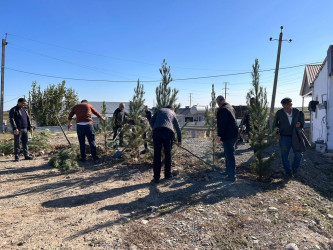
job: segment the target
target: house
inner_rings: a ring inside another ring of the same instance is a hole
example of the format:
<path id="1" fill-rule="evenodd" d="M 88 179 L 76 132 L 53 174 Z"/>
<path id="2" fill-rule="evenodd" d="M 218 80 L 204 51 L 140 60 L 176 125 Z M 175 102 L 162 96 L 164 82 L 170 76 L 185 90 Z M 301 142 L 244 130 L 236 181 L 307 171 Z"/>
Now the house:
<path id="1" fill-rule="evenodd" d="M 304 108 L 304 99 L 307 97 L 311 97 L 312 95 L 312 88 L 314 81 L 320 70 L 322 66 L 322 64 L 316 64 L 314 65 L 306 65 L 304 71 L 302 84 L 300 92 L 300 96 L 302 96 L 302 112 Z"/>
<path id="2" fill-rule="evenodd" d="M 316 144 L 316 148 L 320 151 L 333 150 L 333 45 L 330 45 L 327 52 L 327 56 L 322 64 L 318 68 L 318 65 L 312 65 L 305 68 L 301 93 L 302 96 L 311 95 L 312 99 L 309 104 L 309 109 L 311 112 L 311 141 Z M 312 76 L 316 73 L 314 78 Z"/>
<path id="3" fill-rule="evenodd" d="M 204 125 L 205 123 L 205 117 L 206 107 L 204 106 L 195 105 L 190 108 L 191 107 L 187 106 L 184 108 L 180 108 L 177 113 L 177 118 L 179 122 L 180 125 L 183 126 L 186 122 L 188 126 L 191 125 Z"/>

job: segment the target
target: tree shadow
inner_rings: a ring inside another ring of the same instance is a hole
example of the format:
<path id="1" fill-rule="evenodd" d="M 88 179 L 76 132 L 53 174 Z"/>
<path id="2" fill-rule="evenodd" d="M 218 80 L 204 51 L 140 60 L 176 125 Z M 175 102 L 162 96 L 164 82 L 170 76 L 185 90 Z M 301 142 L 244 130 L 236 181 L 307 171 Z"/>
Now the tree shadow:
<path id="1" fill-rule="evenodd" d="M 53 183 L 48 183 L 33 187 L 23 189 L 13 194 L 4 196 L 0 196 L 0 200 L 29 194 L 44 192 L 57 189 L 66 192 L 70 188 L 79 187 L 84 188 L 101 183 L 108 181 L 117 180 L 129 180 L 136 176 L 145 172 L 152 168 L 147 164 L 138 164 L 136 165 L 131 165 L 119 166 L 113 169 L 109 167 L 103 166 L 108 170 L 95 176 L 87 177 L 81 177 L 71 178 L 70 174 L 65 175 L 63 176 L 67 179 Z M 29 177 L 32 178 L 38 179 L 42 176 L 39 175 Z M 54 176 L 58 176 L 59 174 L 54 173 Z M 40 168 L 42 169 L 42 165 Z"/>
<path id="2" fill-rule="evenodd" d="M 129 192 L 141 189 L 148 188 L 149 192 L 145 197 L 141 197 L 133 201 L 114 204 L 103 207 L 98 210 L 118 211 L 119 214 L 131 215 L 129 220 L 135 220 L 149 216 L 149 218 L 158 217 L 162 216 L 167 213 L 173 213 L 189 207 L 202 204 L 207 205 L 211 205 L 232 197 L 243 198 L 256 195 L 259 192 L 263 192 L 283 187 L 283 183 L 264 188 L 262 187 L 269 185 L 261 184 L 257 185 L 257 183 L 252 181 L 242 179 L 236 182 L 232 182 L 224 181 L 221 173 L 212 170 L 208 171 L 207 170 L 198 171 L 198 177 L 209 173 L 211 178 L 207 181 L 199 181 L 193 178 L 189 178 L 185 180 L 179 177 L 170 181 L 162 182 L 158 185 L 153 185 L 146 183 L 137 184 L 129 186 L 111 189 L 103 192 L 93 193 L 82 195 L 66 197 L 48 201 L 41 204 L 45 207 L 59 208 L 68 207 L 74 207 L 89 204 L 117 196 L 123 195 Z M 97 224 L 91 227 L 76 233 L 67 239 L 72 239 L 93 231 L 108 227 L 118 223 L 126 223 L 126 220 L 117 219 L 103 224 Z M 160 188 L 169 187 L 166 191 L 160 191 Z M 155 213 L 152 213 L 151 206 L 157 209 Z"/>
<path id="3" fill-rule="evenodd" d="M 0 171 L 0 175 L 13 174 L 21 174 L 26 173 L 39 171 L 44 170 L 48 170 L 53 169 L 52 167 L 47 164 L 43 164 L 43 165 L 36 166 L 26 167 L 13 166 L 9 168 L 7 166 L 6 170 L 2 170 Z"/>

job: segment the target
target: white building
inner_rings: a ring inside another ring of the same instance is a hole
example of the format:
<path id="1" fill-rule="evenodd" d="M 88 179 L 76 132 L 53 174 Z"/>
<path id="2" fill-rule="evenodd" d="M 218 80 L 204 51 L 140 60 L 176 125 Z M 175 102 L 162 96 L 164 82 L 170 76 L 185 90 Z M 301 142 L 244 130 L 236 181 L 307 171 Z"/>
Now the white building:
<path id="1" fill-rule="evenodd" d="M 312 105 L 311 114 L 311 141 L 314 143 L 326 146 L 328 150 L 333 150 L 333 45 L 330 45 L 327 52 L 327 56 L 322 64 L 319 69 L 318 72 L 310 86 L 312 90 L 312 100 L 308 106 Z M 302 90 L 303 88 L 306 86 L 302 86 Z"/>

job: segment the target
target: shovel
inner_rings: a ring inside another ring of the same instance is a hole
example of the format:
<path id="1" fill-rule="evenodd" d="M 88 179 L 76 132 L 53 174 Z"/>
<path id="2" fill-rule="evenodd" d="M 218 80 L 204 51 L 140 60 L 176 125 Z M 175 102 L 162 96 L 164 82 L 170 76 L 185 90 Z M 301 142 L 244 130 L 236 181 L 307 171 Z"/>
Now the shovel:
<path id="1" fill-rule="evenodd" d="M 216 170 L 221 170 L 215 165 L 213 165 L 199 157 L 187 149 L 181 146 L 177 146 L 180 148 L 184 150 L 199 160 L 208 166 Z"/>
<path id="2" fill-rule="evenodd" d="M 115 158 L 120 159 L 122 155 L 122 154 L 127 148 L 126 146 L 125 148 L 120 151 L 119 149 L 115 154 L 114 152 L 113 158 Z"/>

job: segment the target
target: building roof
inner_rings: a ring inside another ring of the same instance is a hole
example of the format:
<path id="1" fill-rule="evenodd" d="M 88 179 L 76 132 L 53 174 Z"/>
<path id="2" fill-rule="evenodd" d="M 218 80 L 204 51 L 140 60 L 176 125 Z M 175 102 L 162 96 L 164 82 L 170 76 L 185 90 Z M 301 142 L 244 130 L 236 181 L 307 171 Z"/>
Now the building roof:
<path id="1" fill-rule="evenodd" d="M 119 106 L 120 102 L 105 102 L 106 104 L 106 116 L 108 117 L 112 117 L 114 112 Z M 101 101 L 92 101 L 88 102 L 90 104 L 100 113 L 102 114 L 102 108 L 103 102 Z M 125 106 L 125 112 L 129 113 L 129 102 L 121 102 L 124 104 Z M 92 116 L 93 116 L 95 117 L 96 116 L 92 114 Z"/>
<path id="2" fill-rule="evenodd" d="M 322 67 L 322 64 L 317 64 L 315 65 L 306 65 L 305 68 L 303 76 L 303 79 L 301 88 L 300 93 L 301 96 L 307 96 L 312 94 L 311 86 L 314 82 Z"/>

